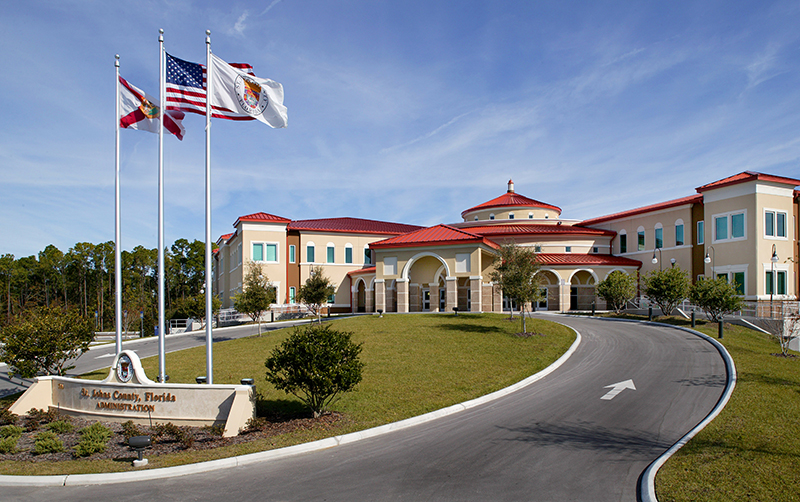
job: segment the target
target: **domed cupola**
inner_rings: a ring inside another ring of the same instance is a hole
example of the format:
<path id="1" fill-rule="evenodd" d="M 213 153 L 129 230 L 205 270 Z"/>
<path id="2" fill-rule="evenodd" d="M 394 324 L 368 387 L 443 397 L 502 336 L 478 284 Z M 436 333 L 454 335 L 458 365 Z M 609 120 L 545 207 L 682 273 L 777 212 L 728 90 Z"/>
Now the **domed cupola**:
<path id="1" fill-rule="evenodd" d="M 506 193 L 496 198 L 473 207 L 462 212 L 461 215 L 465 222 L 492 220 L 512 220 L 531 219 L 542 220 L 559 218 L 561 211 L 559 207 L 532 199 L 516 193 L 513 180 L 509 180 Z"/>

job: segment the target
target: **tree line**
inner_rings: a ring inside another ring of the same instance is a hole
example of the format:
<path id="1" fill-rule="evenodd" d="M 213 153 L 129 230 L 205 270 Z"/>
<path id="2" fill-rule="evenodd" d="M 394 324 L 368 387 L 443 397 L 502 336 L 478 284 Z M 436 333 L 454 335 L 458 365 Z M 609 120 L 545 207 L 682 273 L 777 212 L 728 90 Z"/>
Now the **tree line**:
<path id="1" fill-rule="evenodd" d="M 12 254 L 3 254 L 0 258 L 0 327 L 10 324 L 14 318 L 38 307 L 58 307 L 79 312 L 82 316 L 94 319 L 95 331 L 115 331 L 115 250 L 113 241 L 96 244 L 79 242 L 65 252 L 50 244 L 36 255 L 17 258 Z M 132 251 L 121 251 L 123 331 L 138 330 L 143 325 L 145 335 L 152 335 L 158 314 L 158 277 L 157 250 L 138 245 Z M 191 241 L 181 238 L 165 250 L 165 314 L 167 318 L 187 318 L 186 312 L 201 294 L 204 287 L 205 269 L 205 243 L 197 240 Z"/>

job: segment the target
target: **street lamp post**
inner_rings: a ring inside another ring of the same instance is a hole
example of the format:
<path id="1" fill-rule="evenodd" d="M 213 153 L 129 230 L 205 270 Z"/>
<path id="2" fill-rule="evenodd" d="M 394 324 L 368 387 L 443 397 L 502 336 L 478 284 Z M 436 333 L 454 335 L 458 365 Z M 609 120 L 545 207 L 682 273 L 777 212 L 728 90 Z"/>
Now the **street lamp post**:
<path id="1" fill-rule="evenodd" d="M 778 260 L 776 249 L 776 245 L 773 243 L 772 250 L 771 261 L 770 300 L 770 319 L 774 316 L 773 296 L 776 284 L 777 283 L 774 270 L 775 264 Z"/>
<path id="2" fill-rule="evenodd" d="M 652 259 L 652 263 L 655 264 L 659 263 L 659 270 L 662 271 L 663 269 L 662 267 L 660 258 L 663 259 L 662 252 L 661 248 L 655 248 L 654 251 Z M 658 251 L 659 256 L 657 259 L 656 255 L 656 251 Z"/>
<path id="3" fill-rule="evenodd" d="M 712 265 L 711 272 L 712 270 L 712 279 L 714 279 L 715 269 L 715 251 L 713 246 L 709 246 L 703 262 L 707 264 L 711 263 Z"/>

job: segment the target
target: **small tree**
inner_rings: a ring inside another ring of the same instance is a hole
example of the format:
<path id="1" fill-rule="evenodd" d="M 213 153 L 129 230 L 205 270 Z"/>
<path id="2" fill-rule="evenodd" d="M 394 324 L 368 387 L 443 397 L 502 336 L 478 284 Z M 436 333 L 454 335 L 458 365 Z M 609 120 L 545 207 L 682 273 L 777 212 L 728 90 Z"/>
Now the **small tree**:
<path id="1" fill-rule="evenodd" d="M 741 309 L 743 300 L 737 293 L 734 285 L 729 283 L 724 277 L 719 277 L 715 279 L 707 278 L 698 280 L 691 288 L 690 297 L 691 301 L 705 312 L 709 319 L 715 322 L 721 321 L 725 316 Z"/>
<path id="2" fill-rule="evenodd" d="M 358 359 L 362 349 L 362 344 L 351 341 L 352 333 L 337 331 L 326 325 L 310 325 L 303 328 L 296 328 L 287 340 L 273 350 L 265 363 L 266 369 L 266 380 L 274 385 L 277 389 L 295 395 L 309 407 L 315 418 L 319 417 L 341 393 L 352 391 L 362 379 L 363 363 Z"/>
<path id="3" fill-rule="evenodd" d="M 38 307 L 20 316 L 13 322 L 3 328 L 0 337 L 5 345 L 0 350 L 0 359 L 8 363 L 12 370 L 11 374 L 15 374 L 25 378 L 31 378 L 42 372 L 51 375 L 63 375 L 75 366 L 66 366 L 67 361 L 77 358 L 87 350 L 94 336 L 92 319 L 82 316 L 75 310 L 65 310 L 58 307 Z"/>
<path id="4" fill-rule="evenodd" d="M 529 248 L 521 247 L 512 243 L 503 245 L 500 249 L 493 262 L 494 270 L 490 275 L 491 280 L 500 286 L 504 294 L 519 304 L 522 312 L 522 325 L 523 333 L 526 333 L 525 304 L 540 301 L 542 297 L 540 279 L 537 275 L 541 267 L 534 251 Z"/>
<path id="5" fill-rule="evenodd" d="M 240 293 L 234 294 L 234 308 L 239 312 L 247 314 L 254 322 L 258 320 L 258 332 L 261 333 L 261 317 L 264 312 L 270 309 L 271 304 L 275 302 L 276 298 L 275 289 L 269 281 L 267 276 L 263 275 L 261 267 L 253 261 L 249 261 L 247 265 L 247 271 L 244 281 L 244 290 Z"/>
<path id="6" fill-rule="evenodd" d="M 668 316 L 681 302 L 689 296 L 690 288 L 690 282 L 687 273 L 679 267 L 675 266 L 662 271 L 653 271 L 646 275 L 644 279 L 645 293 L 649 299 L 660 307 L 664 315 Z"/>
<path id="7" fill-rule="evenodd" d="M 597 286 L 597 292 L 599 296 L 605 300 L 608 306 L 618 314 L 625 306 L 627 301 L 635 297 L 636 293 L 636 278 L 618 270 L 615 270 L 608 275 L 605 280 L 601 281 Z"/>
<path id="8" fill-rule="evenodd" d="M 204 320 L 206 315 L 206 302 L 205 293 L 200 294 L 188 297 L 179 302 L 178 308 L 174 313 L 172 318 L 188 318 Z M 221 301 L 216 295 L 212 295 L 212 316 L 217 314 L 221 306 Z"/>
<path id="9" fill-rule="evenodd" d="M 300 287 L 296 297 L 309 308 L 312 314 L 317 316 L 319 322 L 321 323 L 320 315 L 322 306 L 326 303 L 328 298 L 335 293 L 335 289 L 328 278 L 324 276 L 322 267 L 312 267 L 310 275 L 305 284 Z"/>
<path id="10" fill-rule="evenodd" d="M 757 323 L 771 335 L 776 338 L 779 343 L 781 350 L 781 354 L 785 357 L 789 356 L 789 346 L 793 338 L 800 336 L 800 313 L 794 312 L 784 316 L 759 319 Z"/>

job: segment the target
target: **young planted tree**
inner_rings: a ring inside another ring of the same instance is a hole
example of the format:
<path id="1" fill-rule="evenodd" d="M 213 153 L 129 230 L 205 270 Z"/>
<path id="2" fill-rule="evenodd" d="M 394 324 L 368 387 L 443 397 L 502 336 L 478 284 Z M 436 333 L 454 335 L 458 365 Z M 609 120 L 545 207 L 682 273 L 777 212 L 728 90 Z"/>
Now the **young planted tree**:
<path id="1" fill-rule="evenodd" d="M 306 305 L 313 315 L 316 315 L 320 324 L 321 322 L 320 314 L 322 306 L 326 303 L 328 298 L 335 293 L 335 289 L 328 278 L 324 276 L 322 267 L 312 267 L 310 275 L 305 284 L 301 286 L 297 294 L 297 298 Z"/>
<path id="2" fill-rule="evenodd" d="M 493 262 L 494 270 L 490 275 L 491 280 L 498 284 L 502 290 L 504 295 L 517 302 L 521 309 L 522 315 L 522 331 L 526 333 L 526 321 L 525 310 L 526 304 L 540 301 L 542 297 L 540 281 L 537 275 L 541 267 L 535 253 L 532 249 L 511 243 L 502 246 Z"/>
<path id="3" fill-rule="evenodd" d="M 645 293 L 649 299 L 660 307 L 664 315 L 668 316 L 685 299 L 689 296 L 690 290 L 690 282 L 687 273 L 679 267 L 675 266 L 662 271 L 653 271 L 646 275 L 644 279 L 644 289 Z"/>
<path id="4" fill-rule="evenodd" d="M 615 270 L 610 273 L 606 279 L 597 284 L 597 294 L 606 301 L 607 306 L 614 310 L 618 315 L 625 306 L 627 302 L 635 297 L 636 293 L 636 278 L 621 271 Z"/>
<path id="5" fill-rule="evenodd" d="M 269 281 L 267 276 L 263 275 L 261 266 L 250 260 L 247 264 L 247 271 L 244 280 L 243 291 L 234 295 L 234 308 L 239 312 L 247 314 L 254 322 L 257 321 L 259 334 L 261 333 L 261 317 L 263 313 L 270 309 L 271 304 L 275 302 L 276 298 L 275 289 Z"/>
<path id="6" fill-rule="evenodd" d="M 5 344 L 0 351 L 0 358 L 10 366 L 11 372 L 24 378 L 31 378 L 42 372 L 51 375 L 63 375 L 75 366 L 66 366 L 67 361 L 77 358 L 87 350 L 94 336 L 93 329 L 93 320 L 88 317 L 81 316 L 77 310 L 67 310 L 57 307 L 38 307 L 28 311 L 0 331 L 0 339 Z"/>
<path id="7" fill-rule="evenodd" d="M 690 300 L 704 311 L 711 321 L 717 322 L 721 321 L 725 316 L 741 309 L 743 302 L 742 298 L 736 292 L 735 286 L 723 278 L 719 277 L 715 279 L 709 278 L 700 279 L 692 286 L 690 294 Z"/>
<path id="8" fill-rule="evenodd" d="M 310 408 L 315 418 L 319 417 L 341 393 L 352 391 L 362 379 L 363 364 L 359 359 L 363 344 L 352 342 L 352 333 L 334 330 L 329 324 L 298 328 L 279 346 L 274 349 L 265 363 L 266 369 L 266 380 L 274 385 L 277 389 L 295 395 Z"/>

